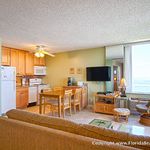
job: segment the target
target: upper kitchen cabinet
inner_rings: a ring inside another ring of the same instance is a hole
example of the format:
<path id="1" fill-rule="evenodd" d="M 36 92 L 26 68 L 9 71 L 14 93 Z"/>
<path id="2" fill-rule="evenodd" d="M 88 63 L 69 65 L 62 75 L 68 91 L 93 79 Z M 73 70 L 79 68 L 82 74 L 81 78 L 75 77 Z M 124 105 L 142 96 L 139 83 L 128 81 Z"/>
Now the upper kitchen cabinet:
<path id="1" fill-rule="evenodd" d="M 25 51 L 18 50 L 14 49 L 11 49 L 11 66 L 17 67 L 16 68 L 16 74 L 17 76 L 21 75 L 25 75 Z"/>
<path id="2" fill-rule="evenodd" d="M 45 62 L 45 57 L 41 57 L 39 58 L 35 56 L 34 57 L 34 66 L 45 66 L 46 65 Z"/>
<path id="3" fill-rule="evenodd" d="M 4 47 L 2 47 L 2 65 L 6 66 L 10 66 L 10 48 Z"/>
<path id="4" fill-rule="evenodd" d="M 19 61 L 18 59 L 19 63 L 18 65 L 20 66 L 18 66 L 19 68 L 19 75 L 25 75 L 25 64 L 26 52 L 24 51 L 19 50 L 19 55 L 18 53 L 19 59 L 18 57 Z"/>
<path id="5" fill-rule="evenodd" d="M 19 75 L 19 59 L 18 61 L 19 55 L 19 51 L 15 49 L 11 49 L 11 66 L 16 67 L 16 75 Z"/>
<path id="6" fill-rule="evenodd" d="M 40 64 L 41 66 L 45 66 L 46 65 L 45 61 L 45 57 L 41 57 L 43 58 L 40 58 Z"/>
<path id="7" fill-rule="evenodd" d="M 26 68 L 25 69 L 26 75 L 33 75 L 34 73 L 34 54 L 29 52 L 26 52 L 26 62 L 25 60 L 26 64 Z"/>

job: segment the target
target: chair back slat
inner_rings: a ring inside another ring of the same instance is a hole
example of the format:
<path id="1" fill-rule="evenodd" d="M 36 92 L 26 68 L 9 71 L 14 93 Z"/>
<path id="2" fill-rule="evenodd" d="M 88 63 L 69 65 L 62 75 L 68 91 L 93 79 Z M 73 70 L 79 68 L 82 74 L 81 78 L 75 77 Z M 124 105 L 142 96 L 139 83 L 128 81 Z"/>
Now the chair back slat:
<path id="1" fill-rule="evenodd" d="M 79 88 L 80 89 L 76 89 L 74 95 L 74 102 L 80 102 L 81 100 L 81 89 Z"/>
<path id="2" fill-rule="evenodd" d="M 64 90 L 64 94 L 63 103 L 65 104 L 69 104 L 67 105 L 71 106 L 71 102 L 72 90 Z"/>

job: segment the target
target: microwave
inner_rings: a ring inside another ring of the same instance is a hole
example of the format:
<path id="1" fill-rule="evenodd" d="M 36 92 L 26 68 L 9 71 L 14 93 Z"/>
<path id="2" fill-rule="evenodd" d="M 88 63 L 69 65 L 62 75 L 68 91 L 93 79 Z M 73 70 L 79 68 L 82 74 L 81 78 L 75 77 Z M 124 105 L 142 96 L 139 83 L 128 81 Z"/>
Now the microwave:
<path id="1" fill-rule="evenodd" d="M 44 66 L 34 66 L 34 75 L 46 75 L 46 67 Z"/>

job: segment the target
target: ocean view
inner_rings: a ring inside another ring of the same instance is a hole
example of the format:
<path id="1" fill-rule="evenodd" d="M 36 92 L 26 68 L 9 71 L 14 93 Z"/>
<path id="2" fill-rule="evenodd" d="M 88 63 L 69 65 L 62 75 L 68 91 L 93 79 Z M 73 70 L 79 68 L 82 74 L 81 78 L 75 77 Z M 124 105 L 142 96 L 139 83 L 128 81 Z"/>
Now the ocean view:
<path id="1" fill-rule="evenodd" d="M 140 79 L 135 79 L 134 81 L 133 79 L 132 86 L 132 90 L 133 92 L 137 92 L 150 93 L 150 79 L 144 79 L 146 80 Z"/>

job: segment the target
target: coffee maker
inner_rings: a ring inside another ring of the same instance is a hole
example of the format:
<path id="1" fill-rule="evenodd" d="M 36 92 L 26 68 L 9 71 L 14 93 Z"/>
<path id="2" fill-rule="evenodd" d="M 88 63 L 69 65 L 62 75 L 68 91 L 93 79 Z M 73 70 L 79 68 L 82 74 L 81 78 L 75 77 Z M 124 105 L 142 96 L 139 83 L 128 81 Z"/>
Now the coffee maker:
<path id="1" fill-rule="evenodd" d="M 68 77 L 68 83 L 67 81 L 68 86 L 72 86 L 73 84 L 73 78 L 72 77 Z"/>

